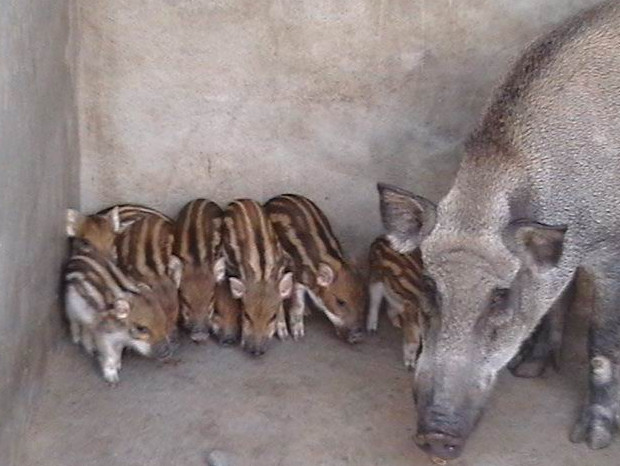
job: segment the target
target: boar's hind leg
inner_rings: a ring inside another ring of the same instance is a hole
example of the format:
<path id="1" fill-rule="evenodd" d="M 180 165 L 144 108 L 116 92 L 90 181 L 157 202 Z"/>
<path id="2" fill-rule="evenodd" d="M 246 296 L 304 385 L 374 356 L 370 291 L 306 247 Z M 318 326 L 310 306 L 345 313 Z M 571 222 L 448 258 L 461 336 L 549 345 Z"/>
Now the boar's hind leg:
<path id="1" fill-rule="evenodd" d="M 595 449 L 604 448 L 611 443 L 613 434 L 618 430 L 620 419 L 620 393 L 618 389 L 618 379 L 620 372 L 620 311 L 618 307 L 620 302 L 620 267 L 616 265 L 613 271 L 606 271 L 603 277 L 597 272 L 594 283 L 595 291 L 594 311 L 591 317 L 588 339 L 589 365 L 589 386 L 587 402 L 571 434 L 571 441 L 576 442 L 586 441 L 589 447 Z"/>
<path id="2" fill-rule="evenodd" d="M 538 325 L 530 337 L 523 343 L 519 352 L 510 362 L 508 367 L 512 374 L 517 377 L 532 378 L 541 376 L 544 372 L 548 364 L 550 357 L 550 323 L 549 316 L 545 316 Z"/>
<path id="3" fill-rule="evenodd" d="M 549 365 L 557 370 L 559 365 L 565 317 L 573 297 L 574 286 L 572 283 L 543 318 L 533 333 L 523 344 L 519 352 L 507 366 L 513 375 L 517 377 L 532 378 L 541 376 Z"/>

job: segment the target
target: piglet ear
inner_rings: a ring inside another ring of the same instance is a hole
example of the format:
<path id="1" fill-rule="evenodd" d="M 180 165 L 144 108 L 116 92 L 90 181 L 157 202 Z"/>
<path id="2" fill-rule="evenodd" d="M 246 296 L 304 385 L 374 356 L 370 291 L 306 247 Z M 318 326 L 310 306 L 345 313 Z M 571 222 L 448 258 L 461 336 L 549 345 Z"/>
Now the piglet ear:
<path id="1" fill-rule="evenodd" d="M 106 217 L 112 227 L 114 233 L 121 233 L 121 222 L 120 217 L 119 206 L 114 206 L 110 211 L 106 213 Z"/>
<path id="2" fill-rule="evenodd" d="M 380 211 L 383 224 L 387 231 L 386 236 L 393 248 L 401 253 L 409 253 L 416 249 L 424 238 L 432 231 L 436 222 L 436 205 L 425 198 L 391 185 L 380 183 L 377 186 L 380 198 Z"/>
<path id="3" fill-rule="evenodd" d="M 333 282 L 335 277 L 335 273 L 332 267 L 324 263 L 320 263 L 318 268 L 317 279 L 317 284 L 321 287 L 326 287 L 330 286 Z"/>
<path id="4" fill-rule="evenodd" d="M 121 298 L 115 301 L 113 307 L 112 311 L 112 315 L 117 319 L 123 321 L 127 319 L 129 314 L 130 308 L 129 302 L 125 299 Z"/>
<path id="5" fill-rule="evenodd" d="M 291 296 L 293 288 L 293 276 L 292 272 L 288 272 L 284 274 L 279 283 L 279 290 L 280 296 L 284 299 L 288 298 Z"/>
<path id="6" fill-rule="evenodd" d="M 173 281 L 177 289 L 179 289 L 181 284 L 183 269 L 183 264 L 181 260 L 175 255 L 171 255 L 170 259 L 169 259 L 167 271 L 169 276 Z"/>
<path id="7" fill-rule="evenodd" d="M 235 299 L 241 299 L 245 293 L 245 286 L 243 282 L 239 279 L 235 277 L 230 277 L 229 279 L 230 289 L 232 294 Z"/>
<path id="8" fill-rule="evenodd" d="M 226 270 L 226 258 L 222 256 L 222 257 L 218 258 L 215 263 L 214 266 L 214 276 L 217 283 L 218 283 L 222 282 L 225 278 Z"/>
<path id="9" fill-rule="evenodd" d="M 551 226 L 528 220 L 518 220 L 511 223 L 506 229 L 504 233 L 504 237 L 506 245 L 511 251 L 529 263 L 542 268 L 556 267 L 562 255 L 565 235 L 567 228 L 566 226 Z"/>
<path id="10" fill-rule="evenodd" d="M 66 233 L 67 237 L 71 238 L 76 237 L 78 233 L 81 226 L 85 219 L 84 215 L 78 211 L 74 209 L 67 209 L 66 214 Z"/>

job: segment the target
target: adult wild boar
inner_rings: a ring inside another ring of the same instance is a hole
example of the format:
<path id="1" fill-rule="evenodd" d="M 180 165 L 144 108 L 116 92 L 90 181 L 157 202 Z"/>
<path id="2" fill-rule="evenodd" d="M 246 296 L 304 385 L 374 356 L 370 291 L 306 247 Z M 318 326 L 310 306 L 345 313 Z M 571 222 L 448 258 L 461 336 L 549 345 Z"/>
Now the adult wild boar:
<path id="1" fill-rule="evenodd" d="M 417 443 L 431 454 L 443 458 L 457 458 L 479 418 L 499 370 L 505 366 L 577 274 L 591 278 L 596 293 L 589 331 L 589 396 L 572 435 L 572 441 L 586 441 L 591 448 L 607 447 L 619 425 L 620 325 L 620 87 L 620 1 L 604 3 L 573 18 L 527 49 L 499 90 L 479 126 L 467 140 L 463 161 L 452 188 L 438 206 L 423 198 L 397 188 L 379 185 L 382 217 L 392 245 L 404 254 L 421 245 L 427 276 L 426 282 L 437 310 L 427 318 L 424 344 L 414 380 L 418 417 Z"/>

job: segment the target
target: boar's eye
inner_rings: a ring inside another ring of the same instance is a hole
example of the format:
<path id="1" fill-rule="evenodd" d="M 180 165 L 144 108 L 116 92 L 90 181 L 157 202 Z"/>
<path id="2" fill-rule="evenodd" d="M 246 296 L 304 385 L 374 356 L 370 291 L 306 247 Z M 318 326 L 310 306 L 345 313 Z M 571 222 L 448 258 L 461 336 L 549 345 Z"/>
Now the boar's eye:
<path id="1" fill-rule="evenodd" d="M 269 323 L 273 323 L 276 319 L 277 318 L 277 314 L 275 314 L 270 318 Z"/>
<path id="2" fill-rule="evenodd" d="M 243 311 L 243 317 L 247 320 L 251 322 L 252 320 L 248 313 L 245 311 Z"/>
<path id="3" fill-rule="evenodd" d="M 336 298 L 336 302 L 339 307 L 345 307 L 347 303 L 346 302 L 346 301 L 339 298 Z"/>
<path id="4" fill-rule="evenodd" d="M 497 288 L 491 293 L 490 306 L 491 311 L 502 311 L 507 309 L 509 304 L 510 293 L 510 289 L 506 288 Z"/>

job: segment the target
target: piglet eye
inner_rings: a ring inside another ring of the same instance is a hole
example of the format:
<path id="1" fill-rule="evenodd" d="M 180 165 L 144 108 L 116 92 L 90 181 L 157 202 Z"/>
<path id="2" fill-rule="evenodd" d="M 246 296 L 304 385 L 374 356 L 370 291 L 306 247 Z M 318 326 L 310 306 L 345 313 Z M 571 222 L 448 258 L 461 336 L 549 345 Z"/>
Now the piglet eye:
<path id="1" fill-rule="evenodd" d="M 338 306 L 343 307 L 346 305 L 346 301 L 343 300 L 339 298 L 336 298 L 336 302 Z"/>
<path id="2" fill-rule="evenodd" d="M 135 328 L 136 332 L 143 334 L 144 334 L 148 333 L 148 328 L 144 326 L 140 325 L 136 325 Z"/>
<path id="3" fill-rule="evenodd" d="M 427 293 L 434 294 L 436 293 L 436 284 L 434 280 L 430 277 L 424 274 L 423 279 L 424 287 Z"/>
<path id="4" fill-rule="evenodd" d="M 276 320 L 277 316 L 275 313 L 271 318 L 270 317 L 269 323 L 273 323 Z"/>
<path id="5" fill-rule="evenodd" d="M 492 293 L 490 303 L 490 308 L 495 311 L 500 311 L 504 310 L 508 307 L 510 295 L 510 290 L 507 288 L 496 288 Z"/>
<path id="6" fill-rule="evenodd" d="M 244 319 L 249 320 L 247 321 L 252 321 L 251 317 L 249 315 L 246 311 L 243 311 L 243 315 Z"/>

